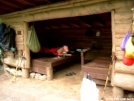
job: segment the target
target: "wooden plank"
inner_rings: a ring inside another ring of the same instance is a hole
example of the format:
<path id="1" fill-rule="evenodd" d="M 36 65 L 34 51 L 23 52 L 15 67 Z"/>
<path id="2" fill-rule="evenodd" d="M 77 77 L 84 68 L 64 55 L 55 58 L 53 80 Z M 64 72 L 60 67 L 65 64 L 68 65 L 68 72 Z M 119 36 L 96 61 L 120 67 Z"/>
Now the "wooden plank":
<path id="1" fill-rule="evenodd" d="M 106 81 L 105 80 L 93 79 L 97 85 L 103 85 L 104 86 Z M 109 86 L 110 88 L 111 84 L 109 80 L 107 86 Z"/>
<path id="2" fill-rule="evenodd" d="M 91 77 L 91 78 L 103 80 L 106 80 L 107 74 L 106 72 L 106 74 L 102 74 L 89 72 L 89 73 Z M 109 80 L 110 82 L 111 77 L 110 75 Z"/>
<path id="3" fill-rule="evenodd" d="M 33 65 L 32 70 L 34 72 L 35 72 L 43 74 L 47 74 L 46 71 L 46 67 L 45 67 L 38 65 Z"/>
<path id="4" fill-rule="evenodd" d="M 65 63 L 76 59 L 80 58 L 80 54 L 74 54 L 71 56 L 69 56 L 56 61 L 52 62 L 52 67 Z"/>
<path id="5" fill-rule="evenodd" d="M 82 67 L 82 71 L 85 72 L 90 72 L 103 74 L 107 74 L 108 69 L 108 67 L 108 66 L 105 66 L 105 64 L 101 64 L 101 63 L 95 66 L 96 65 L 91 63 L 90 65 L 83 65 Z M 100 68 L 100 64 L 103 65 L 103 67 L 103 69 L 102 66 Z M 107 67 L 107 68 L 104 68 L 105 67 Z M 89 69 L 89 67 L 90 67 L 90 68 Z"/>
<path id="6" fill-rule="evenodd" d="M 52 62 L 51 61 L 47 61 L 43 58 L 39 58 L 35 59 L 32 59 L 32 65 L 37 65 L 35 64 L 41 65 L 45 65 L 43 66 L 49 67 L 50 66 Z"/>

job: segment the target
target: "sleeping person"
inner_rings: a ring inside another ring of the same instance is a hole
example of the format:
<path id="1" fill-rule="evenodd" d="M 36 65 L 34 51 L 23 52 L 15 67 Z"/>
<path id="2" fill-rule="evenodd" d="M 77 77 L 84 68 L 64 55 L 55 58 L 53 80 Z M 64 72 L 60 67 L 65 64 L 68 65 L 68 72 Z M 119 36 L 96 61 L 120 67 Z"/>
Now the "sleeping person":
<path id="1" fill-rule="evenodd" d="M 61 47 L 51 48 L 42 47 L 40 51 L 40 52 L 47 53 L 51 53 L 55 56 L 59 56 L 65 54 L 69 52 L 68 46 L 65 45 Z"/>

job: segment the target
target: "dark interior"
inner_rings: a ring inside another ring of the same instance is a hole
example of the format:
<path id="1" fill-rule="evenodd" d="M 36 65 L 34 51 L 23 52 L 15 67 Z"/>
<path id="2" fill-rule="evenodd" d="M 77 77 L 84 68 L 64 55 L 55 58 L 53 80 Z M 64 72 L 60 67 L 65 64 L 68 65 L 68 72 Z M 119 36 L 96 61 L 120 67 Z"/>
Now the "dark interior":
<path id="1" fill-rule="evenodd" d="M 107 13 L 97 14 L 95 15 L 81 16 L 65 18 L 56 19 L 52 19 L 48 20 L 31 22 L 29 23 L 29 27 L 32 25 L 34 25 L 38 38 L 42 47 L 59 47 L 63 45 L 68 45 L 70 50 L 80 48 L 86 48 L 88 47 L 92 49 L 94 51 L 90 51 L 90 55 L 92 53 L 98 55 L 100 55 L 100 52 L 105 55 L 106 54 L 111 54 L 112 43 L 111 26 L 111 13 L 109 12 Z M 98 30 L 100 33 L 100 35 L 97 34 Z M 32 55 L 34 55 L 33 53 Z"/>

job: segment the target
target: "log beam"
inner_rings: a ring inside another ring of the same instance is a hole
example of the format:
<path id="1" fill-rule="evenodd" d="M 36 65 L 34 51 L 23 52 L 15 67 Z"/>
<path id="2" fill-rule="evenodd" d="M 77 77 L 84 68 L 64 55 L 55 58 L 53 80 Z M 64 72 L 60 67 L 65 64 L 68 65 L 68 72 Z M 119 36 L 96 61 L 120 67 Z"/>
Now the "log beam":
<path id="1" fill-rule="evenodd" d="M 115 72 L 120 73 L 133 74 L 134 74 L 134 65 L 130 66 L 124 65 L 122 61 L 116 61 L 115 68 Z"/>
<path id="2" fill-rule="evenodd" d="M 114 81 L 114 86 L 120 87 L 121 88 L 125 90 L 134 91 L 134 82 L 133 84 L 134 80 L 133 77 L 134 79 L 134 75 L 130 74 L 116 73 L 115 72 Z"/>
<path id="3" fill-rule="evenodd" d="M 127 3 L 128 1 L 127 5 L 125 2 L 124 4 L 124 0 L 119 0 L 121 1 L 116 0 L 114 1 L 110 1 L 110 4 L 108 1 L 97 3 L 91 4 L 93 5 L 89 4 L 85 4 L 85 6 L 83 2 L 80 3 L 81 5 L 75 7 L 73 3 L 73 5 L 71 4 L 73 6 L 67 7 L 62 7 L 62 9 L 59 7 L 56 8 L 58 9 L 53 9 L 52 11 L 52 7 L 50 8 L 49 8 L 46 12 L 44 8 L 43 11 L 37 13 L 36 14 L 34 10 L 33 9 L 34 13 L 35 14 L 28 14 L 31 12 L 27 12 L 27 14 L 24 14 L 20 16 L 11 18 L 4 18 L 1 16 L 3 22 L 7 22 L 22 21 L 29 22 L 34 21 L 45 20 L 58 18 L 69 17 L 79 16 L 84 15 L 88 15 L 101 13 L 113 11 L 111 10 L 116 9 L 122 7 L 132 6 L 132 0 L 128 0 Z M 102 8 L 104 9 L 99 9 Z M 54 15 L 56 16 L 53 16 Z"/>

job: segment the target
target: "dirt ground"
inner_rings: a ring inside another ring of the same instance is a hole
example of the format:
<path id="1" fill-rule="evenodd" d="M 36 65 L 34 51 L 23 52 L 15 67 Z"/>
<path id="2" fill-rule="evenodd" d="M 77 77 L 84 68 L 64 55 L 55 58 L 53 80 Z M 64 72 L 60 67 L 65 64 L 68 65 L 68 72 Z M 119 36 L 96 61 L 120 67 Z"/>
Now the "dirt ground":
<path id="1" fill-rule="evenodd" d="M 3 74 L 3 68 L 1 65 L 0 70 L 0 101 L 80 101 L 80 91 L 82 79 L 82 77 L 80 74 L 80 63 L 75 63 L 71 64 L 61 65 L 60 67 L 56 67 L 54 73 L 54 79 L 51 81 L 46 80 L 44 81 L 34 79 L 28 78 L 30 79 L 25 79 L 21 77 L 17 77 L 17 81 L 14 83 L 12 83 L 13 77 L 13 76 L 7 73 L 5 74 Z M 111 98 L 112 96 L 112 87 L 107 87 L 105 93 L 104 97 L 107 98 Z M 97 88 L 99 89 L 100 98 L 103 90 L 103 86 L 98 86 L 97 84 Z M 68 76 L 65 75 L 68 73 L 69 73 L 72 72 L 76 73 L 76 75 Z"/>

